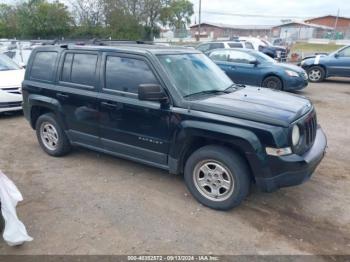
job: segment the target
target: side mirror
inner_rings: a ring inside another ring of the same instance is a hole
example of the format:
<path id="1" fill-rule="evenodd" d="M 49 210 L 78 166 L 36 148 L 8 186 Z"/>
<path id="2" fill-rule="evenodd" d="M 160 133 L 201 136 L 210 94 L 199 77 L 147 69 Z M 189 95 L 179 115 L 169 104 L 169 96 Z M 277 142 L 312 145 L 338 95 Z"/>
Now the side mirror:
<path id="1" fill-rule="evenodd" d="M 21 62 L 19 62 L 19 66 L 24 69 L 26 68 L 26 67 L 25 63 Z"/>
<path id="2" fill-rule="evenodd" d="M 140 84 L 138 90 L 138 98 L 139 100 L 148 101 L 153 101 L 164 102 L 168 101 L 168 97 L 167 96 L 160 85 L 154 84 Z"/>
<path id="3" fill-rule="evenodd" d="M 259 61 L 255 59 L 256 60 L 253 60 L 249 61 L 249 64 L 251 64 L 255 66 L 257 66 L 259 63 Z"/>
<path id="4" fill-rule="evenodd" d="M 339 58 L 340 54 L 339 53 L 335 53 L 334 57 L 337 58 Z"/>

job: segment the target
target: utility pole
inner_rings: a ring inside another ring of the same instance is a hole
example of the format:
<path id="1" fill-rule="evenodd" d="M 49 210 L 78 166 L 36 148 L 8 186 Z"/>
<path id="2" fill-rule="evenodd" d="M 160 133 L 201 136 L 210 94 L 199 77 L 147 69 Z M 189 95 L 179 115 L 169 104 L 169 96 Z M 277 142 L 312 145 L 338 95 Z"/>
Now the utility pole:
<path id="1" fill-rule="evenodd" d="M 199 0 L 199 17 L 198 30 L 199 38 L 198 36 L 198 41 L 200 41 L 201 31 L 201 0 Z"/>
<path id="2" fill-rule="evenodd" d="M 334 26 L 333 40 L 337 40 L 336 39 L 337 28 L 338 22 L 340 11 L 340 9 L 338 9 L 338 10 Z"/>

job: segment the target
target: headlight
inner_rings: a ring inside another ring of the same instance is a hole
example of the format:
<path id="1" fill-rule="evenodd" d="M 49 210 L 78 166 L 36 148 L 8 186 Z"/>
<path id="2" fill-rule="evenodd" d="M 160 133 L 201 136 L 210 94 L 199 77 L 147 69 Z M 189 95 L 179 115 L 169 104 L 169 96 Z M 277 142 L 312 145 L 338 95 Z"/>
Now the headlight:
<path id="1" fill-rule="evenodd" d="M 300 130 L 298 126 L 299 125 L 294 125 L 292 132 L 292 142 L 293 146 L 294 146 L 298 145 L 300 138 Z"/>
<path id="2" fill-rule="evenodd" d="M 300 75 L 296 72 L 291 70 L 285 70 L 285 72 L 288 76 L 293 77 L 297 77 Z"/>

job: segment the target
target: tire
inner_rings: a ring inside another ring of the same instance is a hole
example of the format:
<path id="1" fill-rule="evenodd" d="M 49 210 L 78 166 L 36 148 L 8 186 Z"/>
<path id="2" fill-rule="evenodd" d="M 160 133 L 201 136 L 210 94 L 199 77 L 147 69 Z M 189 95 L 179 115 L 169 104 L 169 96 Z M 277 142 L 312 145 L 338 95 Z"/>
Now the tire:
<path id="1" fill-rule="evenodd" d="M 71 146 L 69 141 L 62 127 L 58 123 L 57 119 L 53 113 L 46 113 L 48 114 L 41 115 L 38 119 L 36 123 L 36 132 L 37 138 L 42 149 L 49 155 L 57 157 L 65 155 L 71 150 Z"/>
<path id="2" fill-rule="evenodd" d="M 227 148 L 219 146 L 209 145 L 199 149 L 192 154 L 186 162 L 184 174 L 185 182 L 188 189 L 197 201 L 208 207 L 219 210 L 228 210 L 237 206 L 245 199 L 249 192 L 250 186 L 250 172 L 244 160 L 237 154 L 233 151 Z M 205 174 L 202 170 L 207 170 Z"/>
<path id="3" fill-rule="evenodd" d="M 308 78 L 310 82 L 322 82 L 325 78 L 325 71 L 322 67 L 318 66 L 312 66 L 307 70 Z"/>
<path id="4" fill-rule="evenodd" d="M 283 89 L 283 85 L 282 81 L 279 77 L 275 76 L 268 76 L 263 80 L 262 87 L 268 88 L 276 90 L 281 90 Z"/>
<path id="5" fill-rule="evenodd" d="M 4 219 L 2 215 L 1 208 L 1 202 L 0 204 L 0 234 L 2 235 L 3 232 L 5 227 L 5 223 Z"/>

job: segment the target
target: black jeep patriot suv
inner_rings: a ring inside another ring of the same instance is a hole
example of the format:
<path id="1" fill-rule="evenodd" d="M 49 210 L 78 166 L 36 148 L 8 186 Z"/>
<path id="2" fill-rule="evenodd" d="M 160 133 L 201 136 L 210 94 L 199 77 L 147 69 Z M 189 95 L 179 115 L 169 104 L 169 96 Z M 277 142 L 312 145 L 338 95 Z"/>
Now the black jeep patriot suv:
<path id="1" fill-rule="evenodd" d="M 183 174 L 188 189 L 199 202 L 211 208 L 225 210 L 239 205 L 249 192 L 251 182 L 264 191 L 272 191 L 278 188 L 300 184 L 309 178 L 323 158 L 326 146 L 326 137 L 317 122 L 314 106 L 306 98 L 261 88 L 236 85 L 206 56 L 193 49 L 163 47 L 148 45 L 132 45 L 115 47 L 99 46 L 68 46 L 41 46 L 33 51 L 29 60 L 23 85 L 24 113 L 32 128 L 36 130 L 38 141 L 45 152 L 53 156 L 61 156 L 69 152 L 72 146 L 81 146 L 164 169 L 174 174 Z"/>

